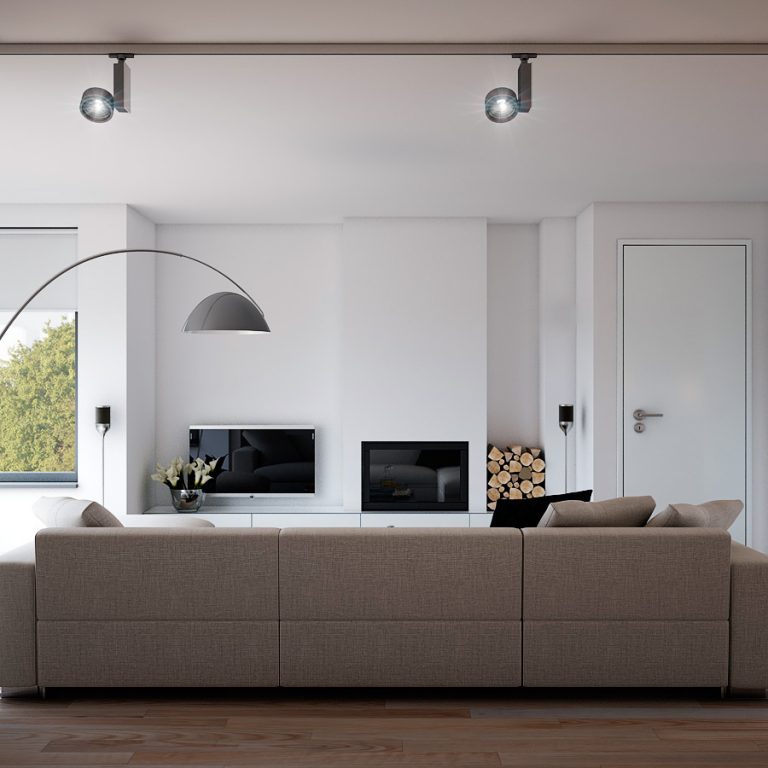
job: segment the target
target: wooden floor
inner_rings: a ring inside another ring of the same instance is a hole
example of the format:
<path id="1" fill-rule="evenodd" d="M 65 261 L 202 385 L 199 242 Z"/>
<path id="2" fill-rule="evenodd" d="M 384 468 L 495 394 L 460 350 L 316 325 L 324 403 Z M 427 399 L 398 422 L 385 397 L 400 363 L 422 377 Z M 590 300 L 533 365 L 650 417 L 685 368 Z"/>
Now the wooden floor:
<path id="1" fill-rule="evenodd" d="M 724 766 L 768 766 L 768 701 L 720 701 L 717 693 L 646 691 L 632 693 L 569 691 L 527 692 L 459 691 L 315 691 L 230 692 L 226 691 L 52 691 L 46 700 L 5 699 L 0 702 L 0 766 L 194 766 L 204 768 L 231 766 L 372 768 L 526 766 L 540 768 Z"/>

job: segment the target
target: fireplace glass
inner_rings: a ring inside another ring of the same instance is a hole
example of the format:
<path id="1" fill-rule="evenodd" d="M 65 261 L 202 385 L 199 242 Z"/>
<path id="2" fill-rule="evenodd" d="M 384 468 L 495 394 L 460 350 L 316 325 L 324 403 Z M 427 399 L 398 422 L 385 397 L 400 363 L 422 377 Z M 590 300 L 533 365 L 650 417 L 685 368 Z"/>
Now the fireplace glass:
<path id="1" fill-rule="evenodd" d="M 362 442 L 362 511 L 468 511 L 468 442 L 419 442 Z"/>

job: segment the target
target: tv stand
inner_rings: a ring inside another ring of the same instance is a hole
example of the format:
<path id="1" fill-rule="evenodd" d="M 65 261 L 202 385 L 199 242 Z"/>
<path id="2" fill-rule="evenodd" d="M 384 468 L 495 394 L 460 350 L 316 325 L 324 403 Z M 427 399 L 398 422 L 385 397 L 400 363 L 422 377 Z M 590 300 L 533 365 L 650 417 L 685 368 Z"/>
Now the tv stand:
<path id="1" fill-rule="evenodd" d="M 486 527 L 490 524 L 491 514 L 484 512 L 369 512 L 345 511 L 342 507 L 282 507 L 254 505 L 222 506 L 207 505 L 198 513 L 177 513 L 181 515 L 187 514 L 212 521 L 217 527 L 247 528 L 252 527 L 276 527 L 280 528 L 301 527 Z M 175 512 L 171 506 L 154 506 L 144 514 L 170 514 Z"/>

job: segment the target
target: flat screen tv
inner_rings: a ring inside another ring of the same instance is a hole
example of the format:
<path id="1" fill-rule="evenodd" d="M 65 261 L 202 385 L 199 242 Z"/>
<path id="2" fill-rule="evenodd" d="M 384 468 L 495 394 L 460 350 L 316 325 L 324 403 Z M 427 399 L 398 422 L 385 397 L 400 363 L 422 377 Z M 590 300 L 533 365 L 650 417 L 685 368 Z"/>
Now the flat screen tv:
<path id="1" fill-rule="evenodd" d="M 315 429 L 310 425 L 191 425 L 189 431 L 189 455 L 193 458 L 209 456 L 223 458 L 223 471 L 204 486 L 205 493 L 223 496 L 275 497 L 305 496 L 315 494 Z"/>

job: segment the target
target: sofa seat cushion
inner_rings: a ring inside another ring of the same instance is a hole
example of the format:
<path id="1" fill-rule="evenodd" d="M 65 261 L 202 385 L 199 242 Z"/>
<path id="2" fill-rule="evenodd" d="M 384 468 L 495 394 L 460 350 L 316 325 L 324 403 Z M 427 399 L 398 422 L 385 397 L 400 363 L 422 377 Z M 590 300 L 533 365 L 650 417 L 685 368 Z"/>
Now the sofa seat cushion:
<path id="1" fill-rule="evenodd" d="M 474 621 L 280 621 L 280 682 L 285 687 L 321 686 L 326 687 L 361 686 L 365 687 L 464 686 L 515 687 L 520 685 L 521 621 Z"/>
<path id="2" fill-rule="evenodd" d="M 523 685 L 530 687 L 717 687 L 728 685 L 728 621 L 537 621 L 523 623 Z"/>
<path id="3" fill-rule="evenodd" d="M 236 687 L 277 686 L 279 682 L 279 630 L 277 621 L 193 621 L 153 620 L 149 621 L 40 621 L 38 627 L 39 656 L 38 669 L 38 685 L 56 687 Z"/>
<path id="4" fill-rule="evenodd" d="M 625 497 L 595 502 L 589 502 L 568 500 L 552 503 L 547 510 L 539 523 L 539 527 L 639 527 L 644 525 L 655 509 L 655 500 L 648 495 L 638 497 Z"/>

